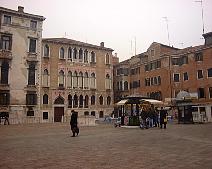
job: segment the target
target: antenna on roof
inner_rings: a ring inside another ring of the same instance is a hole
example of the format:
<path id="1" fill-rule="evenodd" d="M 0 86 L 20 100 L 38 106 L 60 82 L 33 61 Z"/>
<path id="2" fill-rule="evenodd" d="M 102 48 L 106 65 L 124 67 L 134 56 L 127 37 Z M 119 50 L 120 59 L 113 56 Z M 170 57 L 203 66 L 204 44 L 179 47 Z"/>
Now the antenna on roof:
<path id="1" fill-rule="evenodd" d="M 68 35 L 65 31 L 63 38 L 67 38 L 68 36 Z"/>
<path id="2" fill-rule="evenodd" d="M 204 21 L 203 8 L 203 0 L 197 0 L 199 1 L 194 1 L 200 3 L 201 3 L 201 10 L 202 24 L 202 30 L 204 35 Z"/>
<path id="3" fill-rule="evenodd" d="M 170 45 L 169 32 L 168 22 L 168 18 L 167 17 L 163 17 L 165 20 L 167 25 L 167 29 L 168 39 L 169 47 Z"/>

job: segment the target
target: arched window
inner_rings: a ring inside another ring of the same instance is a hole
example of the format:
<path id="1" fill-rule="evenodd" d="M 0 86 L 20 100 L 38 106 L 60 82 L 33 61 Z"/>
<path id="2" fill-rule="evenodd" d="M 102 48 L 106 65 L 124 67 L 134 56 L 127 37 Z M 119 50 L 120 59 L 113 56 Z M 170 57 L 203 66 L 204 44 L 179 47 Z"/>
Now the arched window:
<path id="1" fill-rule="evenodd" d="M 95 89 L 96 87 L 96 77 L 95 73 L 92 73 L 91 76 L 91 84 L 90 88 Z"/>
<path id="2" fill-rule="evenodd" d="M 128 90 L 128 82 L 126 80 L 124 83 L 124 90 Z"/>
<path id="3" fill-rule="evenodd" d="M 73 107 L 76 108 L 78 107 L 78 97 L 75 93 L 74 98 Z"/>
<path id="4" fill-rule="evenodd" d="M 88 63 L 88 50 L 86 48 L 84 51 L 84 62 L 87 63 Z"/>
<path id="5" fill-rule="evenodd" d="M 110 57 L 108 53 L 107 53 L 105 57 L 105 62 L 106 64 L 110 64 Z"/>
<path id="6" fill-rule="evenodd" d="M 83 97 L 84 96 L 80 95 L 79 100 L 79 107 L 82 108 L 83 106 Z"/>
<path id="7" fill-rule="evenodd" d="M 96 57 L 94 52 L 92 50 L 91 55 L 91 63 L 95 63 L 96 61 Z"/>
<path id="8" fill-rule="evenodd" d="M 73 88 L 78 88 L 78 83 L 77 85 L 78 81 L 77 73 L 76 70 L 73 74 Z"/>
<path id="9" fill-rule="evenodd" d="M 89 98 L 87 94 L 85 97 L 84 104 L 84 108 L 88 108 L 88 106 Z"/>
<path id="10" fill-rule="evenodd" d="M 44 57 L 49 57 L 49 46 L 46 44 L 45 43 L 44 50 Z"/>
<path id="11" fill-rule="evenodd" d="M 93 116 L 95 116 L 95 111 L 92 111 L 91 114 Z"/>
<path id="12" fill-rule="evenodd" d="M 83 52 L 82 48 L 80 48 L 79 53 L 79 60 L 82 61 L 83 57 Z"/>
<path id="13" fill-rule="evenodd" d="M 87 112 L 86 110 L 84 113 L 85 116 L 88 116 L 89 114 L 88 110 Z"/>
<path id="14" fill-rule="evenodd" d="M 89 79 L 88 74 L 89 73 L 85 72 L 84 77 L 84 88 L 87 89 L 89 88 Z"/>
<path id="15" fill-rule="evenodd" d="M 103 98 L 102 94 L 99 98 L 99 104 L 102 105 L 103 105 Z"/>
<path id="16" fill-rule="evenodd" d="M 111 89 L 111 82 L 110 75 L 108 73 L 106 76 L 106 84 L 105 82 L 106 86 L 106 89 Z"/>
<path id="17" fill-rule="evenodd" d="M 83 89 L 83 73 L 81 71 L 79 74 L 78 81 L 78 85 L 80 89 Z"/>
<path id="18" fill-rule="evenodd" d="M 107 105 L 110 105 L 111 103 L 111 97 L 109 95 L 107 98 Z"/>
<path id="19" fill-rule="evenodd" d="M 49 85 L 48 80 L 49 76 L 48 71 L 46 68 L 43 72 L 43 85 L 44 87 L 48 87 Z"/>
<path id="20" fill-rule="evenodd" d="M 68 98 L 68 108 L 72 108 L 72 97 L 69 93 Z"/>
<path id="21" fill-rule="evenodd" d="M 28 77 L 28 85 L 35 85 L 35 63 L 31 63 L 29 64 Z"/>
<path id="22" fill-rule="evenodd" d="M 49 95 L 45 94 L 43 96 L 43 104 L 48 104 L 48 96 Z"/>
<path id="23" fill-rule="evenodd" d="M 54 102 L 54 104 L 64 104 L 64 98 L 59 95 L 59 97 L 57 97 L 57 98 Z"/>
<path id="24" fill-rule="evenodd" d="M 72 48 L 70 46 L 68 49 L 68 60 L 72 60 Z"/>
<path id="25" fill-rule="evenodd" d="M 8 84 L 8 80 L 9 68 L 9 63 L 7 61 L 3 61 L 2 65 L 1 66 L 1 84 Z"/>
<path id="26" fill-rule="evenodd" d="M 67 81 L 67 87 L 72 88 L 72 72 L 70 71 L 68 72 Z"/>
<path id="27" fill-rule="evenodd" d="M 91 105 L 95 105 L 95 96 L 93 94 L 91 97 Z"/>
<path id="28" fill-rule="evenodd" d="M 64 59 L 65 57 L 65 52 L 63 47 L 61 47 L 60 50 L 60 59 Z"/>
<path id="29" fill-rule="evenodd" d="M 74 59 L 77 59 L 77 49 L 75 47 L 73 50 L 73 55 Z"/>
<path id="30" fill-rule="evenodd" d="M 61 70 L 60 69 L 59 76 L 59 87 L 64 87 L 64 72 Z"/>

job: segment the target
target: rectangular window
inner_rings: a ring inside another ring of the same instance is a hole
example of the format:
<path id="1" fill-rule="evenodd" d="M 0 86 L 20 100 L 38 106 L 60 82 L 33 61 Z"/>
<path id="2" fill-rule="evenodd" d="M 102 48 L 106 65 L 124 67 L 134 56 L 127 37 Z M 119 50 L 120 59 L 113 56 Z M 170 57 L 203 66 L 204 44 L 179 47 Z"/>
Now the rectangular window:
<path id="1" fill-rule="evenodd" d="M 203 56 L 202 52 L 198 52 L 200 53 L 195 53 L 195 61 L 203 61 Z"/>
<path id="2" fill-rule="evenodd" d="M 198 94 L 199 98 L 205 98 L 205 95 L 204 88 L 198 88 Z"/>
<path id="3" fill-rule="evenodd" d="M 26 93 L 26 105 L 36 105 L 37 103 L 37 94 L 32 93 L 28 93 L 27 95 Z"/>
<path id="4" fill-rule="evenodd" d="M 212 87 L 209 87 L 209 98 L 212 98 Z"/>
<path id="5" fill-rule="evenodd" d="M 182 56 L 181 59 L 181 64 L 188 64 L 188 56 Z"/>
<path id="6" fill-rule="evenodd" d="M 48 112 L 43 112 L 43 120 L 49 119 L 48 118 Z"/>
<path id="7" fill-rule="evenodd" d="M 207 70 L 208 72 L 208 77 L 212 77 L 212 68 L 211 68 Z"/>
<path id="8" fill-rule="evenodd" d="M 29 52 L 32 53 L 36 53 L 36 39 L 30 38 L 29 41 Z"/>
<path id="9" fill-rule="evenodd" d="M 31 20 L 30 23 L 30 28 L 35 29 L 37 28 L 37 21 Z"/>
<path id="10" fill-rule="evenodd" d="M 158 76 L 158 85 L 162 84 L 161 83 L 161 78 L 162 77 Z"/>
<path id="11" fill-rule="evenodd" d="M 179 82 L 180 80 L 180 74 L 174 74 L 174 82 Z"/>
<path id="12" fill-rule="evenodd" d="M 198 70 L 197 75 L 198 80 L 199 79 L 203 78 L 203 70 Z"/>
<path id="13" fill-rule="evenodd" d="M 10 94 L 9 93 L 5 91 L 6 92 L 2 91 L 1 90 L 0 97 L 0 105 L 9 105 L 10 101 Z"/>
<path id="14" fill-rule="evenodd" d="M 6 50 L 11 50 L 12 42 L 12 37 L 7 35 L 3 35 L 2 34 L 1 39 L 0 45 L 1 49 Z"/>
<path id="15" fill-rule="evenodd" d="M 183 77 L 184 81 L 188 80 L 188 72 L 184 72 L 186 73 L 183 73 Z"/>
<path id="16" fill-rule="evenodd" d="M 172 58 L 172 65 L 179 65 L 179 58 Z"/>
<path id="17" fill-rule="evenodd" d="M 11 16 L 5 15 L 4 14 L 4 18 L 3 23 L 6 24 L 11 24 Z"/>

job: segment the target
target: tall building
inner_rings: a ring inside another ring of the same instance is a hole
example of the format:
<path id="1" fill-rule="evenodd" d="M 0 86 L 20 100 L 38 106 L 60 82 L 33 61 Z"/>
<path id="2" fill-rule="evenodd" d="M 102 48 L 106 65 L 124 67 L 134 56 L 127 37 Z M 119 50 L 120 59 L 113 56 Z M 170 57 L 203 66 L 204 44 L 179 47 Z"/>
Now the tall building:
<path id="1" fill-rule="evenodd" d="M 19 6 L 17 11 L 1 7 L 0 8 L 0 64 L 1 68 L 0 79 L 0 111 L 2 116 L 6 113 L 9 113 L 10 121 L 12 123 L 22 123 L 34 121 L 34 117 L 40 116 L 40 106 L 37 101 L 40 99 L 40 77 L 41 55 L 42 26 L 42 24 L 45 19 L 44 17 L 27 13 L 24 12 L 24 7 Z"/>
<path id="2" fill-rule="evenodd" d="M 42 65 L 41 72 L 42 76 L 41 93 L 41 99 L 40 101 L 42 117 L 42 122 L 63 122 L 68 121 L 72 109 L 73 110 L 77 111 L 79 116 L 84 115 L 91 115 L 97 118 L 102 118 L 113 113 L 113 89 L 112 85 L 113 77 L 113 61 L 116 60 L 112 55 L 112 49 L 104 47 L 104 42 L 101 42 L 100 46 L 89 44 L 66 38 L 48 38 L 42 40 Z"/>

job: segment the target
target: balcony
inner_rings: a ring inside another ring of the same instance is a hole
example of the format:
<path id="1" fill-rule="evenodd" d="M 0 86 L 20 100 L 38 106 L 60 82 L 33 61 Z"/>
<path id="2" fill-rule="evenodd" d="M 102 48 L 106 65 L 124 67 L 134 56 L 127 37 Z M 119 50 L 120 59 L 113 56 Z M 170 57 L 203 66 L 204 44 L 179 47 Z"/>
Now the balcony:
<path id="1" fill-rule="evenodd" d="M 11 60 L 12 58 L 12 52 L 9 50 L 4 50 L 0 49 L 0 59 L 7 59 Z"/>
<path id="2" fill-rule="evenodd" d="M 27 56 L 26 60 L 30 62 L 34 62 L 32 61 L 37 62 L 38 60 L 37 53 L 34 53 L 28 52 L 28 56 Z"/>
<path id="3" fill-rule="evenodd" d="M 36 92 L 37 90 L 37 89 L 36 85 L 27 85 L 25 88 L 25 90 L 29 91 L 33 91 Z"/>
<path id="4" fill-rule="evenodd" d="M 10 90 L 10 88 L 9 84 L 0 84 L 0 90 L 8 90 L 6 91 Z"/>

